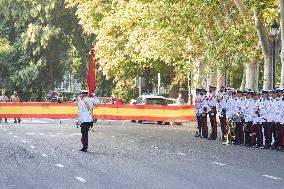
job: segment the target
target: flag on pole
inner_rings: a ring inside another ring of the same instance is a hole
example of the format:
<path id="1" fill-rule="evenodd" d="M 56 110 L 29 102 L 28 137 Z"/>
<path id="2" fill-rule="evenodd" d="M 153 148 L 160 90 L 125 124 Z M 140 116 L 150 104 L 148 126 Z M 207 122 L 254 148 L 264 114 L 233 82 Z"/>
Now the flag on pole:
<path id="1" fill-rule="evenodd" d="M 95 92 L 96 86 L 96 66 L 95 51 L 93 46 L 90 50 L 90 60 L 89 64 L 87 77 L 86 82 L 86 87 L 88 91 L 88 96 L 91 97 L 91 94 Z"/>

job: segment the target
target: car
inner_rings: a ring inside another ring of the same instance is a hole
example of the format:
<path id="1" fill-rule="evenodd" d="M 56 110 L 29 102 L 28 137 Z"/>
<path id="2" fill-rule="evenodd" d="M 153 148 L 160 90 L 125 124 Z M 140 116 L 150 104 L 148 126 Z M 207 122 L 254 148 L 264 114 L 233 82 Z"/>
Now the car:
<path id="1" fill-rule="evenodd" d="M 132 104 L 139 105 L 145 105 L 162 106 L 167 106 L 168 104 L 167 98 L 164 97 L 160 95 L 152 94 L 143 94 L 138 97 L 136 101 L 134 100 L 132 100 Z M 137 120 L 138 123 L 142 123 L 144 121 L 148 121 L 146 120 Z M 158 124 L 162 124 L 164 122 L 162 121 L 157 121 Z M 169 122 L 165 122 L 166 125 L 169 125 Z M 136 122 L 136 120 L 132 120 L 131 122 Z"/>
<path id="2" fill-rule="evenodd" d="M 167 102 L 166 98 L 160 95 L 150 94 L 144 94 L 140 96 L 139 96 L 136 101 L 135 104 L 138 105 L 148 105 L 163 106 L 167 106 Z"/>

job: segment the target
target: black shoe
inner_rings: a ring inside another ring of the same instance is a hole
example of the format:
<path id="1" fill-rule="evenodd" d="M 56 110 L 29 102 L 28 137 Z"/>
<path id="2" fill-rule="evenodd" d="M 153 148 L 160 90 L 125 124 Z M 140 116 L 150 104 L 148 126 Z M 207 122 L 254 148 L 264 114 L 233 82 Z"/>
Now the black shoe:
<path id="1" fill-rule="evenodd" d="M 19 124 L 21 121 L 21 119 L 19 119 L 18 122 Z"/>
<path id="2" fill-rule="evenodd" d="M 78 151 L 87 152 L 87 149 L 83 148 Z"/>
<path id="3" fill-rule="evenodd" d="M 14 121 L 14 123 L 17 123 L 17 121 Z"/>

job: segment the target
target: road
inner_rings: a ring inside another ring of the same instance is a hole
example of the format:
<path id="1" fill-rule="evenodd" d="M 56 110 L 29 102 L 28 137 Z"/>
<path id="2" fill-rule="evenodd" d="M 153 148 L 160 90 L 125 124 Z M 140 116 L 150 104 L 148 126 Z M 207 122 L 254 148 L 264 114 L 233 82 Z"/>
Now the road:
<path id="1" fill-rule="evenodd" d="M 95 127 L 95 132 L 89 132 L 89 152 L 85 153 L 77 151 L 81 148 L 80 139 L 80 130 L 74 126 L 73 120 L 63 120 L 60 124 L 58 120 L 42 119 L 33 119 L 32 121 L 26 120 L 19 124 L 10 123 L 6 124 L 0 123 L 0 189 L 36 189 L 40 188 L 49 189 L 122 188 L 153 188 L 170 189 L 174 188 L 207 189 L 223 188 L 238 189 L 256 188 L 261 189 L 284 188 L 284 153 L 275 151 L 258 149 L 232 145 L 223 146 L 221 142 L 195 138 L 193 123 L 186 126 L 165 126 L 150 124 L 141 124 L 118 121 L 99 121 Z"/>

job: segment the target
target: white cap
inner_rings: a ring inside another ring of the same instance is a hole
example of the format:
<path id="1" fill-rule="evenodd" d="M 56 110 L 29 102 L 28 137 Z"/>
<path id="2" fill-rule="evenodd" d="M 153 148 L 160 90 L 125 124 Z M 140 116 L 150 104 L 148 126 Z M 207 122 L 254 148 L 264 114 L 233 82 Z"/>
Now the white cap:
<path id="1" fill-rule="evenodd" d="M 88 95 L 88 91 L 86 90 L 80 90 L 80 93 L 82 94 L 86 93 L 85 94 L 87 93 Z"/>

